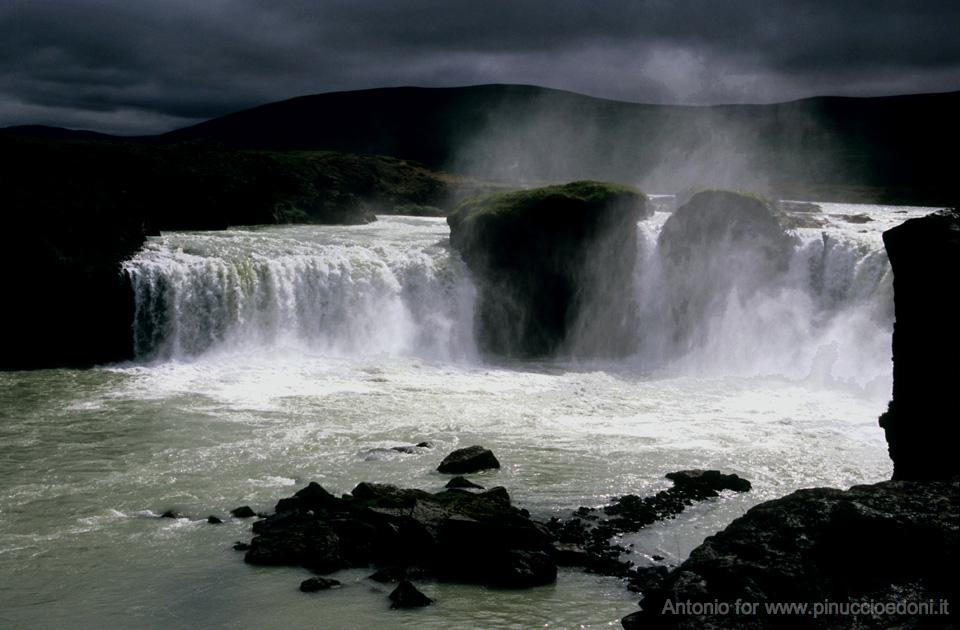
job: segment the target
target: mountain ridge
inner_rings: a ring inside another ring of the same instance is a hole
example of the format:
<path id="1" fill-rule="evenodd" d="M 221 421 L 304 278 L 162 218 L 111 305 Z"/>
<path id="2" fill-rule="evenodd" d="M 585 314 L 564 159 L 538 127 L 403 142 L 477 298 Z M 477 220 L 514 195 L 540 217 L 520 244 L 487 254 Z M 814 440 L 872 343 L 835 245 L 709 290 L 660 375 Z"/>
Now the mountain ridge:
<path id="1" fill-rule="evenodd" d="M 234 149 L 321 150 L 380 155 L 421 162 L 429 168 L 513 183 L 558 182 L 589 178 L 633 184 L 651 192 L 680 192 L 693 187 L 711 186 L 749 190 L 774 196 L 820 200 L 889 202 L 940 205 L 956 199 L 949 167 L 951 151 L 960 141 L 960 124 L 953 112 L 960 111 L 960 91 L 876 97 L 821 96 L 770 104 L 680 105 L 632 103 L 528 85 L 489 84 L 451 88 L 393 87 L 306 95 L 264 104 L 154 136 L 127 137 L 39 127 L 5 128 L 2 133 L 51 137 L 162 144 L 203 141 L 219 143 Z"/>

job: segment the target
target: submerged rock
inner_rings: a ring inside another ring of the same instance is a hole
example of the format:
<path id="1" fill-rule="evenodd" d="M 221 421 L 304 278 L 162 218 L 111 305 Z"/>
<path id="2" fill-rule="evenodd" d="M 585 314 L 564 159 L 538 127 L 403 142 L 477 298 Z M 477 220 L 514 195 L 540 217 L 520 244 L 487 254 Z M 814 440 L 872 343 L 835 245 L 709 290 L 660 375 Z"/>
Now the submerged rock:
<path id="1" fill-rule="evenodd" d="M 960 302 L 957 298 L 957 278 L 960 271 L 960 211 L 954 210 L 907 221 L 882 235 L 893 272 L 895 319 L 893 338 L 893 396 L 888 410 L 880 419 L 894 464 L 894 479 L 943 480 L 960 475 L 960 401 L 956 389 L 960 376 Z"/>
<path id="2" fill-rule="evenodd" d="M 184 518 L 188 518 L 187 516 L 180 512 L 173 510 L 167 510 L 161 514 L 159 518 L 180 519 Z"/>
<path id="3" fill-rule="evenodd" d="M 448 481 L 445 485 L 446 488 L 460 488 L 479 489 L 483 489 L 484 487 L 473 482 L 462 476 L 456 476 Z"/>
<path id="4" fill-rule="evenodd" d="M 256 513 L 248 506 L 242 506 L 230 510 L 230 514 L 234 517 L 239 518 L 248 518 L 256 516 Z"/>
<path id="5" fill-rule="evenodd" d="M 207 523 L 212 524 L 221 524 L 224 522 L 219 517 L 212 515 L 211 515 L 207 517 Z"/>
<path id="6" fill-rule="evenodd" d="M 434 600 L 428 597 L 421 592 L 409 581 L 403 580 L 398 585 L 395 590 L 390 593 L 389 598 L 392 601 L 391 608 L 396 609 L 400 609 L 422 607 L 432 604 Z"/>
<path id="7" fill-rule="evenodd" d="M 635 222 L 650 215 L 645 196 L 634 188 L 584 180 L 564 185 L 490 195 L 465 201 L 446 219 L 451 229 L 451 242 L 475 275 L 479 292 L 476 318 L 478 343 L 484 351 L 507 356 L 542 356 L 554 353 L 565 341 L 596 296 L 603 296 L 603 311 L 589 314 L 605 321 L 608 346 L 593 348 L 601 353 L 618 354 L 626 351 L 624 341 L 631 332 L 631 322 L 623 319 L 630 312 L 624 308 L 627 295 L 625 291 L 637 254 Z"/>
<path id="8" fill-rule="evenodd" d="M 705 470 L 693 469 L 668 473 L 665 477 L 673 482 L 678 489 L 692 495 L 701 493 L 705 494 L 705 498 L 711 496 L 716 496 L 717 491 L 732 490 L 738 492 L 746 492 L 752 489 L 751 483 L 735 474 L 724 474 L 715 470 Z"/>
<path id="9" fill-rule="evenodd" d="M 302 582 L 299 587 L 301 592 L 317 592 L 323 590 L 328 590 L 332 588 L 341 586 L 341 583 L 337 580 L 319 577 L 312 577 Z"/>
<path id="10" fill-rule="evenodd" d="M 406 578 L 407 573 L 405 568 L 401 567 L 388 567 L 378 570 L 369 576 L 368 579 L 380 583 L 393 583 L 398 582 Z"/>
<path id="11" fill-rule="evenodd" d="M 823 488 L 796 491 L 792 495 L 756 506 L 719 533 L 710 537 L 642 600 L 643 613 L 623 620 L 624 627 L 669 628 L 783 628 L 784 618 L 766 613 L 765 604 L 778 602 L 843 603 L 856 602 L 903 603 L 946 602 L 955 596 L 955 569 L 960 553 L 960 484 L 953 482 L 916 482 L 892 481 L 866 486 L 856 486 L 847 491 Z M 810 617 L 791 617 L 813 627 L 847 628 L 919 627 L 916 616 L 893 612 L 879 615 L 826 615 L 820 622 Z M 729 604 L 730 614 L 671 614 L 676 604 L 687 602 L 719 602 Z M 949 617 L 933 614 L 922 618 L 922 627 L 949 627 Z M 733 613 L 737 601 L 757 604 L 759 610 L 749 615 Z"/>
<path id="12" fill-rule="evenodd" d="M 444 458 L 437 469 L 440 473 L 461 474 L 466 474 L 488 469 L 500 469 L 500 464 L 492 452 L 482 446 L 476 445 L 453 451 Z"/>

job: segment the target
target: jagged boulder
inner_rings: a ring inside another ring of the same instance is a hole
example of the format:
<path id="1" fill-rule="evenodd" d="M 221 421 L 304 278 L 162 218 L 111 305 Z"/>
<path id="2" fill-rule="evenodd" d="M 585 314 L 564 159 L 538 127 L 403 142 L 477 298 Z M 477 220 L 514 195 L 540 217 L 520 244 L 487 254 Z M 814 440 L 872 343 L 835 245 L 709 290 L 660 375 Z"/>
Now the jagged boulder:
<path id="1" fill-rule="evenodd" d="M 893 397 L 888 410 L 881 418 L 894 468 L 894 479 L 947 479 L 960 475 L 960 400 L 955 389 L 960 380 L 960 301 L 957 294 L 957 279 L 960 272 L 960 212 L 953 210 L 910 220 L 884 233 L 883 238 L 894 276 L 895 323 L 893 337 Z"/>
<path id="2" fill-rule="evenodd" d="M 500 469 L 500 464 L 493 452 L 479 445 L 475 445 L 453 451 L 444 458 L 438 467 L 438 472 L 462 475 L 489 469 Z"/>
<path id="3" fill-rule="evenodd" d="M 244 559 L 250 564 L 303 566 L 319 573 L 328 573 L 342 568 L 375 565 L 387 567 L 420 567 L 424 574 L 434 574 L 451 580 L 515 586 L 545 583 L 557 571 L 548 554 L 553 537 L 544 527 L 532 521 L 526 513 L 514 507 L 506 490 L 498 486 L 480 494 L 457 489 L 434 493 L 363 481 L 349 494 L 338 499 L 314 482 L 278 504 L 276 513 L 253 525 L 254 537 Z"/>
<path id="4" fill-rule="evenodd" d="M 432 604 L 433 600 L 422 593 L 408 580 L 402 580 L 394 590 L 390 593 L 389 598 L 391 601 L 391 608 L 396 609 L 401 609 L 423 607 Z"/>
<path id="5" fill-rule="evenodd" d="M 465 201 L 447 218 L 451 231 L 451 243 L 477 277 L 479 293 L 477 312 L 478 341 L 484 351 L 507 356 L 543 356 L 557 352 L 591 300 L 591 291 L 608 298 L 605 311 L 616 310 L 615 297 L 624 294 L 636 257 L 636 222 L 652 214 L 641 191 L 620 185 L 586 181 L 557 186 L 490 195 Z M 611 317 L 610 325 L 630 330 L 629 322 Z M 624 350 L 622 340 L 607 350 Z M 611 340 L 620 329 L 608 331 Z"/>
<path id="6" fill-rule="evenodd" d="M 917 617 L 905 612 L 879 615 L 826 615 L 818 620 L 809 615 L 787 618 L 767 612 L 767 604 L 809 602 L 811 606 L 831 602 L 923 603 L 947 601 L 955 595 L 955 568 L 960 556 L 960 485 L 956 482 L 917 482 L 893 481 L 843 490 L 824 488 L 800 490 L 786 497 L 757 505 L 722 531 L 710 537 L 657 586 L 655 581 L 642 602 L 643 612 L 623 619 L 624 627 L 665 628 L 781 628 L 786 621 L 819 628 L 865 628 L 920 627 L 906 624 Z M 949 627 L 950 617 L 936 617 L 936 612 L 922 619 L 931 628 Z M 688 602 L 713 605 L 705 614 L 676 614 L 696 606 L 681 607 Z"/>

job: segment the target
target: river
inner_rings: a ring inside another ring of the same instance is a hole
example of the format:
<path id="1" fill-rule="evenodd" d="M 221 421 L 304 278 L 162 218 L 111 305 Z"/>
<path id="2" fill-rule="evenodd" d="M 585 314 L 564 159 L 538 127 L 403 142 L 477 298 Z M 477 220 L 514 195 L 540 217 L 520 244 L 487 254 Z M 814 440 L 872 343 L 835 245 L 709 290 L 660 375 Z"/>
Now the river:
<path id="1" fill-rule="evenodd" d="M 360 627 L 618 627 L 617 618 L 636 610 L 637 597 L 616 580 L 562 569 L 556 585 L 515 592 L 425 581 L 417 585 L 438 603 L 420 611 L 389 611 L 386 587 L 364 579 L 370 571 L 341 571 L 342 589 L 309 596 L 296 590 L 306 570 L 247 566 L 231 544 L 250 538 L 250 520 L 229 518 L 228 510 L 247 503 L 260 512 L 312 480 L 339 494 L 368 479 L 438 491 L 448 479 L 434 468 L 454 448 L 480 443 L 494 450 L 504 468 L 472 476 L 484 486 L 505 485 L 515 504 L 544 519 L 628 493 L 647 494 L 668 487 L 664 473 L 685 468 L 716 468 L 753 481 L 753 492 L 710 500 L 624 540 L 638 564 L 677 563 L 695 546 L 758 502 L 811 486 L 847 487 L 888 478 L 892 468 L 877 420 L 891 394 L 892 281 L 880 238 L 881 231 L 931 209 L 823 204 L 816 225 L 798 228 L 790 268 L 779 287 L 716 296 L 696 347 L 680 354 L 663 349 L 662 280 L 656 269 L 656 235 L 670 213 L 660 211 L 637 227 L 641 253 L 631 290 L 641 311 L 640 348 L 631 356 L 602 361 L 578 350 L 592 335 L 574 339 L 562 356 L 546 361 L 498 361 L 481 355 L 473 339 L 474 284 L 467 269 L 447 245 L 448 230 L 442 218 L 384 217 L 370 225 L 261 227 L 161 235 L 124 265 L 137 295 L 136 362 L 80 370 L 61 369 L 0 373 L 0 620 L 8 628 L 217 627 L 355 628 Z M 390 449 L 424 441 L 434 446 L 410 454 Z M 171 508 L 188 518 L 157 518 Z M 222 525 L 206 524 L 208 514 L 224 518 Z"/>

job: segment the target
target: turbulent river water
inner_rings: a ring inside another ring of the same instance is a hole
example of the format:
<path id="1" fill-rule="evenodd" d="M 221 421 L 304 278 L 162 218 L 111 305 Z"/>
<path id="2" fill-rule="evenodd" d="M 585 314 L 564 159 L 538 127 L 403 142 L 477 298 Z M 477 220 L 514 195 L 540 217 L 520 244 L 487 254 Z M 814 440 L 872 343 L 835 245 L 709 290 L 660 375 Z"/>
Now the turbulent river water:
<path id="1" fill-rule="evenodd" d="M 657 263 L 656 236 L 669 214 L 660 211 L 637 227 L 641 255 L 627 291 L 639 311 L 638 350 L 617 360 L 581 359 L 580 349 L 603 333 L 583 322 L 561 358 L 538 362 L 498 362 L 480 356 L 473 339 L 476 290 L 467 269 L 449 249 L 443 219 L 384 217 L 371 225 L 271 227 L 168 234 L 152 239 L 125 267 L 135 288 L 137 362 L 89 369 L 0 373 L 0 623 L 9 628 L 206 627 L 356 628 L 361 627 L 608 627 L 636 608 L 637 597 L 616 580 L 563 569 L 556 585 L 517 592 L 429 582 L 418 584 L 438 604 L 412 613 L 388 610 L 387 589 L 365 579 L 369 571 L 346 571 L 336 576 L 345 586 L 333 592 L 304 596 L 297 589 L 305 570 L 247 566 L 231 545 L 250 538 L 250 521 L 228 518 L 229 509 L 246 504 L 263 511 L 311 480 L 340 493 L 367 479 L 438 491 L 447 480 L 434 469 L 446 451 L 479 443 L 495 451 L 504 469 L 474 476 L 481 484 L 506 486 L 515 502 L 543 519 L 627 493 L 646 494 L 668 487 L 663 474 L 683 468 L 718 468 L 753 480 L 754 492 L 707 501 L 625 540 L 638 564 L 679 562 L 700 542 L 757 503 L 805 486 L 846 486 L 888 478 L 891 467 L 877 419 L 891 393 L 892 281 L 880 238 L 882 230 L 930 209 L 822 204 L 822 211 L 798 229 L 790 266 L 776 286 L 750 290 L 714 282 L 693 288 L 711 297 L 695 343 L 680 352 L 661 342 L 669 335 L 664 282 Z M 389 448 L 423 441 L 435 445 L 411 455 Z M 180 520 L 156 518 L 170 508 L 189 516 Z M 210 513 L 224 518 L 223 525 L 207 525 Z"/>

